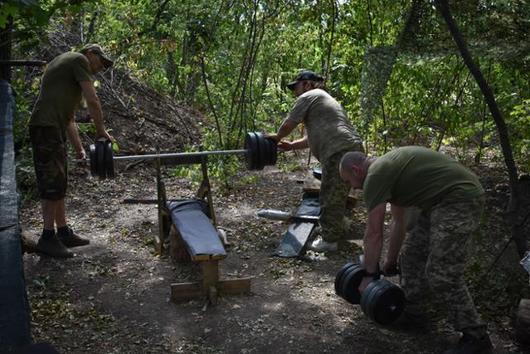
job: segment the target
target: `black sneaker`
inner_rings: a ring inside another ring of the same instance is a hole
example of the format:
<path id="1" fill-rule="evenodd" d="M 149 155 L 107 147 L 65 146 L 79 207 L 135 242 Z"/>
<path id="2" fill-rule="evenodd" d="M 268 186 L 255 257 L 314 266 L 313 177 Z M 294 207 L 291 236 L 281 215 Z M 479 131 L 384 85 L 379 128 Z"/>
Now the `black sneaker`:
<path id="1" fill-rule="evenodd" d="M 58 237 L 59 239 L 64 245 L 65 246 L 69 248 L 83 246 L 87 245 L 91 242 L 89 240 L 76 235 L 70 227 L 67 227 L 66 231 L 67 232 L 63 233 L 58 232 Z"/>
<path id="2" fill-rule="evenodd" d="M 468 334 L 464 333 L 455 347 L 449 350 L 444 352 L 444 354 L 487 354 L 492 353 L 493 346 L 488 335 L 478 338 L 472 336 Z"/>
<path id="3" fill-rule="evenodd" d="M 73 257 L 73 253 L 67 250 L 68 249 L 64 246 L 56 235 L 52 235 L 54 236 L 48 238 L 40 237 L 36 246 L 37 252 L 53 257 L 60 258 L 69 258 Z"/>

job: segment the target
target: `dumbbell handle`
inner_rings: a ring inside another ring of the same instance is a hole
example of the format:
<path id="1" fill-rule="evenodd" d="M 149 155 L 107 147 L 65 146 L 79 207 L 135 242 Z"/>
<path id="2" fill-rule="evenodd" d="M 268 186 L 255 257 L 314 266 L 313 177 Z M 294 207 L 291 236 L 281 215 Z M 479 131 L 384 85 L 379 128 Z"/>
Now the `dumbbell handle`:
<path id="1" fill-rule="evenodd" d="M 400 274 L 401 274 L 400 269 L 396 266 L 389 272 L 384 273 L 378 265 L 378 269 L 375 273 L 371 274 L 367 274 L 367 276 L 376 276 L 380 275 L 389 276 L 394 276 Z M 364 255 L 359 255 L 358 258 L 359 264 L 364 264 Z"/>

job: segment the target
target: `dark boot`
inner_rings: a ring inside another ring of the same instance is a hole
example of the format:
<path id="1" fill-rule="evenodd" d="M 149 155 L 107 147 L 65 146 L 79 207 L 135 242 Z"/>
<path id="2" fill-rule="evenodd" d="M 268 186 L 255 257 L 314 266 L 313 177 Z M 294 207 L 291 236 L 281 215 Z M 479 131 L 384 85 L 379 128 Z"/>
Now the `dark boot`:
<path id="1" fill-rule="evenodd" d="M 88 245 L 90 242 L 89 240 L 81 237 L 75 234 L 72 229 L 68 226 L 58 228 L 58 232 L 57 232 L 59 240 L 67 247 L 69 248 Z"/>
<path id="2" fill-rule="evenodd" d="M 444 354 L 487 354 L 492 353 L 493 346 L 488 335 L 487 334 L 479 338 L 471 336 L 471 335 L 464 333 L 457 345 L 453 348 L 449 350 L 444 352 Z"/>
<path id="3" fill-rule="evenodd" d="M 53 236 L 47 237 L 40 237 L 37 244 L 37 252 L 53 257 L 60 258 L 69 258 L 73 257 L 73 253 L 67 250 L 67 248 L 63 245 L 54 233 Z"/>

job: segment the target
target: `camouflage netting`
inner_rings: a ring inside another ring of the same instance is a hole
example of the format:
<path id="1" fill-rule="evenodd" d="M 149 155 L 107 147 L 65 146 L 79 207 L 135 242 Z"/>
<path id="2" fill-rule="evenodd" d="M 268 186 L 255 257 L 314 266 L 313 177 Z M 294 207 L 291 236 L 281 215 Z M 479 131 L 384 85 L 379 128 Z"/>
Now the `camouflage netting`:
<path id="1" fill-rule="evenodd" d="M 470 289 L 482 314 L 490 320 L 498 319 L 500 314 L 509 316 L 521 298 L 530 297 L 530 290 L 528 286 L 528 275 L 519 264 L 519 257 L 504 215 L 509 197 L 508 186 L 498 182 L 506 179 L 503 171 L 487 171 L 483 169 L 477 172 L 486 191 L 487 200 L 480 233 L 476 233 L 470 252 L 467 275 L 470 285 Z M 443 57 L 449 55 L 460 55 L 441 17 L 434 9 L 426 10 L 422 1 L 414 1 L 412 6 L 417 6 L 409 15 L 409 19 L 395 45 L 372 47 L 367 49 L 364 58 L 361 79 L 361 89 L 360 102 L 362 118 L 366 129 L 372 122 L 376 114 L 379 114 L 385 92 L 395 63 L 398 58 L 413 62 L 426 57 Z M 521 40 L 527 36 L 528 23 L 511 23 L 515 15 L 505 13 L 503 26 L 506 31 L 501 32 L 493 26 L 499 18 L 491 14 L 481 13 L 483 20 L 492 24 L 496 35 L 482 35 L 468 38 L 471 52 L 480 59 L 487 58 L 523 69 L 530 66 L 530 42 Z M 473 10 L 467 7 L 468 3 L 451 4 L 455 9 L 455 15 L 460 16 Z M 530 223 L 529 213 L 523 210 L 524 215 L 520 227 L 528 229 Z M 530 5 L 525 5 L 526 13 L 530 13 Z M 490 174 L 499 173 L 494 180 Z M 497 41 L 497 37 L 503 37 L 504 41 Z"/>
<path id="2" fill-rule="evenodd" d="M 397 55 L 397 48 L 393 46 L 380 46 L 367 49 L 364 56 L 362 72 L 361 73 L 361 86 L 360 101 L 361 113 L 364 124 L 368 126 L 372 120 L 374 113 L 382 104 L 383 96 L 392 72 L 393 67 L 395 63 Z"/>

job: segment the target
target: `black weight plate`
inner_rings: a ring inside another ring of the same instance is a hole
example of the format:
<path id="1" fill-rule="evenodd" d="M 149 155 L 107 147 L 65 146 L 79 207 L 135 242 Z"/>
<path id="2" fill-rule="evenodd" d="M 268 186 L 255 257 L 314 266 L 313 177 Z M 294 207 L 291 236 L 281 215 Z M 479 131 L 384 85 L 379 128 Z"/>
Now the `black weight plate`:
<path id="1" fill-rule="evenodd" d="M 268 155 L 268 165 L 272 166 L 276 164 L 277 158 L 277 146 L 276 141 L 270 138 L 266 138 L 268 145 L 269 150 Z"/>
<path id="2" fill-rule="evenodd" d="M 398 286 L 384 279 L 380 279 L 369 284 L 361 298 L 361 307 L 363 311 L 370 319 L 379 324 L 383 325 L 387 325 L 395 321 L 401 314 L 404 309 L 405 303 L 405 296 L 403 290 Z"/>
<path id="3" fill-rule="evenodd" d="M 248 132 L 246 138 L 245 149 L 247 149 L 247 169 L 252 170 L 253 170 L 257 169 L 258 155 L 258 150 L 256 138 L 255 134 L 252 132 Z"/>
<path id="4" fill-rule="evenodd" d="M 97 172 L 97 174 L 101 180 L 106 178 L 105 166 L 105 162 L 104 157 L 105 157 L 104 148 L 104 142 L 100 141 L 96 141 L 96 156 L 97 168 L 96 166 Z"/>
<path id="5" fill-rule="evenodd" d="M 345 272 L 343 276 L 341 293 L 343 298 L 347 301 L 353 304 L 359 304 L 361 296 L 358 290 L 358 288 L 363 278 L 365 272 L 363 268 L 359 265 L 354 265 L 346 272 Z"/>
<path id="6" fill-rule="evenodd" d="M 245 157 L 246 165 L 248 170 L 252 170 L 253 164 L 253 159 L 252 154 L 253 154 L 251 141 L 252 137 L 251 133 L 249 132 L 248 132 L 245 137 L 244 149 L 246 150 Z"/>
<path id="7" fill-rule="evenodd" d="M 97 174 L 96 147 L 93 143 L 89 147 L 89 158 L 91 175 L 94 176 L 98 175 Z"/>
<path id="8" fill-rule="evenodd" d="M 263 166 L 267 166 L 271 164 L 269 163 L 270 159 L 270 151 L 269 140 L 261 133 L 260 132 L 261 136 L 260 144 L 262 159 L 263 157 L 262 164 Z"/>
<path id="9" fill-rule="evenodd" d="M 110 141 L 106 141 L 104 145 L 105 161 L 105 165 L 106 177 L 113 178 L 115 177 L 114 169 L 112 144 Z"/>
<path id="10" fill-rule="evenodd" d="M 377 281 L 373 281 L 368 284 L 368 285 L 363 292 L 360 301 L 361 308 L 367 317 L 368 317 L 373 320 L 372 314 L 371 309 L 372 311 L 373 299 L 374 295 L 378 289 L 377 286 L 378 285 Z"/>
<path id="11" fill-rule="evenodd" d="M 382 325 L 387 325 L 395 321 L 400 316 L 404 309 L 405 305 L 405 296 L 403 290 L 398 286 L 389 282 L 385 286 L 385 287 L 379 290 L 379 293 L 374 300 L 376 301 L 372 311 L 374 321 Z"/>
<path id="12" fill-rule="evenodd" d="M 256 166 L 257 171 L 258 170 L 262 170 L 264 167 L 266 163 L 267 156 L 266 155 L 266 144 L 264 136 L 261 132 L 255 132 L 256 140 L 258 148 L 258 162 Z"/>
<path id="13" fill-rule="evenodd" d="M 336 275 L 335 280 L 334 286 L 335 288 L 335 293 L 340 296 L 342 296 L 341 291 L 342 290 L 341 287 L 342 283 L 341 283 L 343 276 L 348 269 L 354 265 L 354 263 L 350 262 L 348 262 L 342 267 Z"/>
<path id="14" fill-rule="evenodd" d="M 271 153 L 270 165 L 275 165 L 277 161 L 277 144 L 275 140 L 268 138 L 270 139 L 268 139 L 270 143 Z"/>
<path id="15" fill-rule="evenodd" d="M 253 148 L 252 150 L 253 152 L 253 170 L 259 170 L 261 162 L 260 161 L 260 157 L 259 144 L 258 139 L 255 132 L 251 132 L 252 139 L 251 140 Z"/>
<path id="16" fill-rule="evenodd" d="M 264 166 L 268 166 L 272 165 L 271 163 L 272 159 L 272 155 L 273 151 L 272 150 L 272 143 L 271 145 L 272 140 L 268 138 L 264 137 L 263 140 L 263 146 L 265 146 L 264 153 L 265 158 L 264 162 Z"/>

